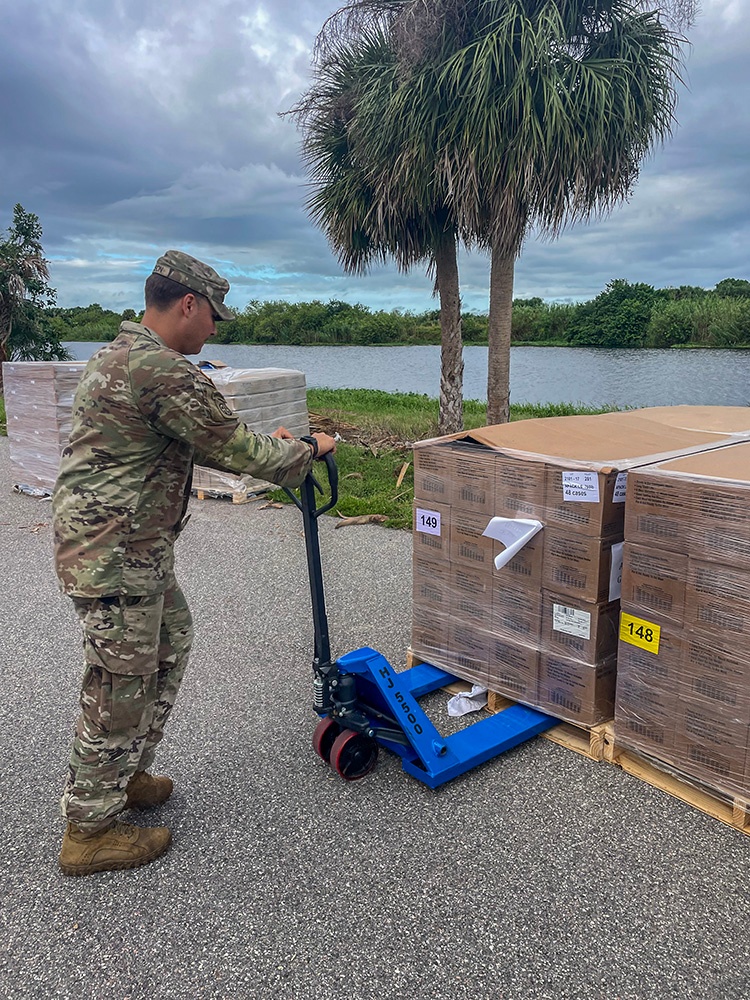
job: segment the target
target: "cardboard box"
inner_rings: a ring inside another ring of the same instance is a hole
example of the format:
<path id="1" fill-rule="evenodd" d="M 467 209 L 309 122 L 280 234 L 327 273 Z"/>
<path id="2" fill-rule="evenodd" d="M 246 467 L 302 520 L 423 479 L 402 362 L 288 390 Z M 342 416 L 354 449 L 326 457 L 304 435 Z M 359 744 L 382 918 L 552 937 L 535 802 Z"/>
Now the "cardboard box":
<path id="1" fill-rule="evenodd" d="M 659 618 L 678 624 L 684 623 L 688 561 L 686 556 L 645 545 L 637 545 L 626 540 L 623 551 L 622 590 L 621 599 L 623 605 L 634 606 L 632 613 L 645 619 L 651 614 L 656 614 Z"/>
<path id="2" fill-rule="evenodd" d="M 685 595 L 688 561 L 686 556 L 664 549 L 656 549 L 647 545 L 639 545 L 626 541 L 624 545 L 622 597 L 623 602 L 632 604 L 644 611 L 650 611 L 673 624 L 680 624 L 684 617 Z"/>
<path id="3" fill-rule="evenodd" d="M 427 505 L 423 502 L 415 500 L 413 508 L 414 527 L 413 532 L 413 548 L 414 558 L 420 558 L 430 561 L 442 560 L 449 561 L 450 553 L 451 509 L 449 505 L 441 504 L 433 504 Z"/>
<path id="4" fill-rule="evenodd" d="M 495 505 L 494 516 L 530 518 L 544 521 L 546 516 L 545 467 L 543 462 L 530 460 L 519 456 L 511 457 L 496 452 L 495 461 Z"/>
<path id="5" fill-rule="evenodd" d="M 564 469 L 549 464 L 546 468 L 546 502 L 545 519 L 548 526 L 563 528 L 573 532 L 600 537 L 611 536 L 622 539 L 624 527 L 624 475 L 617 471 L 608 472 L 592 470 Z"/>
<path id="6" fill-rule="evenodd" d="M 724 705 L 728 713 L 744 716 L 750 720 L 750 650 L 746 647 L 728 646 L 724 648 L 716 641 L 706 641 L 705 637 L 699 637 L 688 634 L 684 639 L 683 648 L 682 685 L 689 697 L 702 699 Z"/>
<path id="7" fill-rule="evenodd" d="M 427 447 L 414 447 L 414 492 L 415 500 L 420 501 L 420 506 L 450 505 L 453 489 L 454 468 L 453 463 L 453 449 L 451 443 L 435 441 Z"/>
<path id="8" fill-rule="evenodd" d="M 412 626 L 411 649 L 418 657 L 427 662 L 446 669 L 448 647 L 450 640 L 450 616 L 424 612 L 415 607 L 412 619 Z"/>
<path id="9" fill-rule="evenodd" d="M 641 674 L 636 670 L 628 671 L 624 676 L 618 661 L 615 709 L 615 729 L 618 743 L 640 752 L 655 756 L 662 760 L 669 760 L 673 753 L 674 741 L 676 693 L 653 685 L 650 674 Z"/>
<path id="10" fill-rule="evenodd" d="M 537 693 L 539 706 L 546 712 L 563 720 L 583 725 L 595 725 L 612 718 L 614 711 L 616 664 L 614 657 L 592 666 L 570 658 L 542 651 L 540 657 L 538 689 Z"/>
<path id="11" fill-rule="evenodd" d="M 507 581 L 498 574 L 492 580 L 492 597 L 491 634 L 539 649 L 542 613 L 542 593 L 538 590 L 517 585 L 515 581 Z"/>
<path id="12" fill-rule="evenodd" d="M 508 582 L 515 581 L 516 585 L 524 587 L 528 590 L 534 589 L 541 590 L 544 542 L 544 532 L 542 531 L 529 540 L 517 554 L 499 570 L 494 570 L 494 574 L 500 579 Z M 499 543 L 495 543 L 494 555 L 500 554 L 505 548 Z"/>
<path id="13" fill-rule="evenodd" d="M 564 595 L 543 592 L 541 644 L 542 650 L 557 655 L 570 657 L 588 665 L 592 665 L 616 655 L 619 629 L 619 602 L 590 603 L 575 601 Z"/>
<path id="14" fill-rule="evenodd" d="M 488 680 L 489 689 L 514 700 L 530 705 L 537 705 L 538 695 L 537 688 L 538 676 L 539 654 L 538 648 L 529 646 L 491 634 L 489 639 Z"/>
<path id="15" fill-rule="evenodd" d="M 747 751 L 728 744 L 707 744 L 701 741 L 691 739 L 677 733 L 675 737 L 675 744 L 670 761 L 680 771 L 697 782 L 707 785 L 730 796 L 737 795 L 747 797 L 750 792 L 745 772 L 747 765 Z"/>
<path id="16" fill-rule="evenodd" d="M 482 567 L 489 573 L 493 566 L 494 554 L 498 546 L 492 539 L 484 535 L 489 519 L 486 513 L 451 507 L 450 560 L 452 564 L 460 563 L 477 569 Z"/>
<path id="17" fill-rule="evenodd" d="M 446 561 L 425 559 L 422 553 L 418 553 L 413 562 L 413 604 L 415 608 L 419 608 L 423 614 L 440 614 L 447 617 L 451 612 L 452 595 L 450 563 Z"/>
<path id="18" fill-rule="evenodd" d="M 454 562 L 451 566 L 450 582 L 451 602 L 451 614 L 455 620 L 474 624 L 486 630 L 490 627 L 492 608 L 492 579 L 490 567 L 482 567 L 477 569 Z"/>
<path id="19" fill-rule="evenodd" d="M 690 558 L 687 571 L 687 601 L 698 601 L 705 598 L 719 604 L 724 603 L 730 605 L 733 610 L 750 617 L 750 568 L 729 566 L 719 563 L 714 563 Z M 750 508 L 747 515 L 750 517 Z"/>
<path id="20" fill-rule="evenodd" d="M 452 506 L 461 510 L 474 511 L 485 515 L 485 527 L 488 520 L 495 515 L 495 477 L 494 456 L 488 450 L 470 442 L 459 441 L 453 446 L 452 465 L 453 479 L 451 497 Z"/>
<path id="21" fill-rule="evenodd" d="M 621 707 L 617 705 L 615 709 L 615 727 L 618 745 L 655 758 L 666 763 L 674 763 L 675 748 L 674 743 L 674 719 L 660 716 L 652 717 L 645 715 L 628 705 Z"/>
<path id="22" fill-rule="evenodd" d="M 660 626 L 660 641 L 657 653 L 626 641 L 621 636 L 618 643 L 617 661 L 618 665 L 618 680 L 632 676 L 640 678 L 643 683 L 676 696 L 678 689 L 684 684 L 685 664 L 684 660 L 686 639 L 683 631 L 672 623 L 646 615 L 646 619 Z M 646 613 L 636 606 L 623 602 L 621 604 L 621 613 L 643 618 Z"/>
<path id="23" fill-rule="evenodd" d="M 571 596 L 580 600 L 598 602 L 618 599 L 620 595 L 621 544 L 613 540 L 567 532 L 546 527 L 543 532 L 543 549 L 542 582 L 544 589 Z"/>
<path id="24" fill-rule="evenodd" d="M 618 666 L 616 701 L 616 719 L 618 710 L 627 708 L 630 713 L 655 719 L 659 718 L 670 721 L 673 726 L 676 714 L 677 691 L 668 689 L 664 686 L 652 683 L 651 675 L 634 670 L 622 674 Z"/>
<path id="25" fill-rule="evenodd" d="M 750 518 L 746 515 L 750 504 L 750 443 L 740 443 L 712 451 L 657 464 L 647 469 L 636 470 L 629 477 L 626 505 L 626 538 L 631 542 L 655 545 L 705 560 L 721 562 L 728 565 L 750 567 Z"/>
<path id="26" fill-rule="evenodd" d="M 488 663 L 489 635 L 487 631 L 473 624 L 460 622 L 451 619 L 449 643 L 446 661 L 446 668 L 460 678 L 488 687 Z"/>
<path id="27" fill-rule="evenodd" d="M 724 644 L 739 643 L 741 650 L 747 649 L 750 641 L 750 616 L 746 607 L 741 601 L 735 604 L 727 598 L 717 597 L 697 591 L 688 584 L 686 594 L 685 627 L 694 635 L 713 638 Z"/>
<path id="28" fill-rule="evenodd" d="M 743 785 L 745 778 L 748 738 L 748 721 L 736 718 L 714 703 L 710 704 L 702 699 L 678 699 L 676 712 L 674 760 L 677 767 L 694 777 L 720 788 L 736 789 Z"/>
<path id="29" fill-rule="evenodd" d="M 747 749 L 749 722 L 746 703 L 739 709 L 700 697 L 686 697 L 681 694 L 677 700 L 675 712 L 675 731 L 678 736 L 682 735 L 691 740 L 718 747 L 730 747 Z M 744 772 L 744 754 L 740 772 Z"/>

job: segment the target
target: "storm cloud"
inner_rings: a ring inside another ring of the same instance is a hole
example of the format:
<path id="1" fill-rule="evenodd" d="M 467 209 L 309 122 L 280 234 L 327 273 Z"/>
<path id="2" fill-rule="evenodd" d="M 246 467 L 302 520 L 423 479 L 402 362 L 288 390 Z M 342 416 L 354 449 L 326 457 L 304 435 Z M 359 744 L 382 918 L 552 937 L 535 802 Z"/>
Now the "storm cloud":
<path id="1" fill-rule="evenodd" d="M 299 136 L 292 121 L 278 114 L 290 108 L 308 83 L 312 45 L 319 29 L 336 6 L 323 1 L 249 3 L 221 0 L 207 5 L 188 0 L 173 9 L 139 0 L 29 0 L 24 4 L 0 4 L 0 229 L 8 224 L 16 201 L 39 216 L 60 305 L 83 305 L 96 301 L 115 310 L 141 306 L 143 281 L 160 252 L 173 245 L 211 262 L 233 282 L 228 302 L 241 309 L 252 299 L 342 299 L 379 308 L 431 309 L 431 283 L 420 269 L 405 277 L 385 266 L 362 278 L 344 275 L 320 232 L 310 222 L 303 207 L 308 191 L 299 153 Z M 552 243 L 529 238 L 516 270 L 516 295 L 567 301 L 593 297 L 614 277 L 661 286 L 688 284 L 710 287 L 725 277 L 749 277 L 750 199 L 749 0 L 704 0 L 702 13 L 691 31 L 674 137 L 645 163 L 631 200 L 602 220 L 573 227 Z M 461 277 L 464 308 L 484 310 L 487 304 L 488 262 L 482 254 L 461 254 Z"/>

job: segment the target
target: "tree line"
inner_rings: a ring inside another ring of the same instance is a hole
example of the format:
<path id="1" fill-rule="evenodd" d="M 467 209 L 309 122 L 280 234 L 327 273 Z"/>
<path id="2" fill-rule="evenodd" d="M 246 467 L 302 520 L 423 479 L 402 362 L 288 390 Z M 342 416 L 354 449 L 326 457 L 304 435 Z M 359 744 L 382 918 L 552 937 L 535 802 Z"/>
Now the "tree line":
<path id="1" fill-rule="evenodd" d="M 514 345 L 627 348 L 696 346 L 722 348 L 750 346 L 750 281 L 728 277 L 710 290 L 695 286 L 659 289 L 645 283 L 630 283 L 622 279 L 613 280 L 594 300 L 567 304 L 546 303 L 540 298 L 518 298 L 513 301 L 511 338 Z M 432 345 L 441 343 L 440 311 L 372 310 L 365 306 L 336 300 L 296 302 L 253 300 L 230 321 L 219 324 L 215 344 L 310 345 Z M 140 318 L 132 308 L 120 313 L 94 305 L 70 308 L 48 307 L 39 309 L 38 325 L 55 341 L 105 341 L 114 339 L 121 321 Z M 461 322 L 463 343 L 480 345 L 488 343 L 488 315 L 464 311 Z"/>

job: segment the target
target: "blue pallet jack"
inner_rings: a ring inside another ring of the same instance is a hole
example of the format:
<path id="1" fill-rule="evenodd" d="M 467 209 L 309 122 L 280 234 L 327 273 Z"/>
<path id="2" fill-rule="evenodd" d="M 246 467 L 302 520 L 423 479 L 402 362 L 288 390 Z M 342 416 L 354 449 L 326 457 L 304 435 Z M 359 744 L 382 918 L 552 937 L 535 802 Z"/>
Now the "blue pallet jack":
<path id="1" fill-rule="evenodd" d="M 402 757 L 402 769 L 433 789 L 558 724 L 559 720 L 518 703 L 448 736 L 442 736 L 419 705 L 420 698 L 457 680 L 451 673 L 425 662 L 398 673 L 375 649 L 365 647 L 352 651 L 331 662 L 317 520 L 338 501 L 338 470 L 332 454 L 324 456 L 330 488 L 330 500 L 317 508 L 315 491 L 324 492 L 312 473 L 306 476 L 298 496 L 290 490 L 285 490 L 302 512 L 314 622 L 313 709 L 321 717 L 313 736 L 313 750 L 347 781 L 362 779 L 374 769 L 380 745 Z"/>

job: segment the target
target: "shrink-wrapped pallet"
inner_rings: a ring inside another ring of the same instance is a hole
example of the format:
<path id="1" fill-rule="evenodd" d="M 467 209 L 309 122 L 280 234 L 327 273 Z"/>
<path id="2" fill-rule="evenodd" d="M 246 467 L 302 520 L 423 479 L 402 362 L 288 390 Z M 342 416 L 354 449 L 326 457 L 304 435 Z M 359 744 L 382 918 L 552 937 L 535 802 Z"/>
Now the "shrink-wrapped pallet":
<path id="1" fill-rule="evenodd" d="M 4 389 L 13 486 L 32 495 L 49 495 L 54 488 L 61 455 L 70 434 L 72 409 L 75 392 L 86 362 L 7 362 L 3 364 Z M 270 433 L 284 425 L 296 438 L 309 432 L 304 373 L 299 371 L 280 369 L 237 369 L 225 367 L 207 372 L 224 396 L 230 408 L 255 431 Z M 240 500 L 271 485 L 248 476 L 195 467 L 193 487 L 209 495 L 226 495 Z"/>
<path id="2" fill-rule="evenodd" d="M 86 362 L 7 362 L 3 364 L 3 380 L 13 487 L 33 495 L 48 495 L 52 491 L 57 475 L 61 453 L 70 435 L 73 398 Z"/>
<path id="3" fill-rule="evenodd" d="M 733 797 L 750 798 L 750 761 L 747 756 L 750 734 L 750 442 L 637 470 L 628 486 L 615 729 L 619 745 L 674 767 L 681 775 Z"/>
<path id="4" fill-rule="evenodd" d="M 231 410 L 254 431 L 267 434 L 273 433 L 279 426 L 284 426 L 295 438 L 309 433 L 309 420 L 307 407 L 305 374 L 301 371 L 275 368 L 253 369 L 223 367 L 204 370 L 224 396 Z M 238 502 L 273 485 L 250 476 L 195 466 L 193 478 L 193 489 L 200 493 L 215 496 L 229 496 Z"/>
<path id="5" fill-rule="evenodd" d="M 721 448 L 750 437 L 750 411 L 741 408 L 670 407 L 620 413 L 526 420 L 419 443 L 415 447 L 413 653 L 465 679 L 579 725 L 594 725 L 613 717 L 626 485 L 630 470 L 666 459 Z"/>

